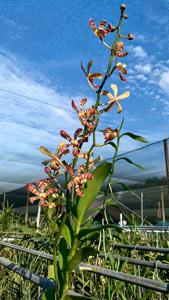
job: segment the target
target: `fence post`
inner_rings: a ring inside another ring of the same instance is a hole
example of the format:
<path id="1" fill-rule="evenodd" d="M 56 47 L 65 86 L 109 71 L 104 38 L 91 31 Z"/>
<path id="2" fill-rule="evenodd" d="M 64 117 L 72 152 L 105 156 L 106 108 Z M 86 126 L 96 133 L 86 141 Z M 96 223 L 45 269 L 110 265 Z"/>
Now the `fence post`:
<path id="1" fill-rule="evenodd" d="M 5 205 L 6 197 L 6 193 L 4 193 L 3 201 Z"/>
<path id="2" fill-rule="evenodd" d="M 38 207 L 38 211 L 36 221 L 37 231 L 39 229 L 40 225 L 40 219 L 41 211 L 41 207 L 39 203 Z"/>
<path id="3" fill-rule="evenodd" d="M 161 185 L 160 189 L 161 193 L 161 206 L 162 218 L 164 224 L 165 222 L 165 213 L 164 198 L 163 188 Z"/>
<path id="4" fill-rule="evenodd" d="M 169 191 L 169 159 L 168 148 L 168 144 L 167 139 L 165 139 L 163 140 L 164 148 L 165 161 L 166 171 L 166 175 L 167 179 L 168 189 Z"/>
<path id="5" fill-rule="evenodd" d="M 161 203 L 162 202 L 158 201 L 157 215 L 157 217 L 160 221 L 161 219 Z"/>
<path id="6" fill-rule="evenodd" d="M 144 219 L 144 205 L 143 200 L 144 202 L 143 193 L 142 191 L 141 193 L 141 199 L 140 197 L 141 201 L 141 225 L 143 225 Z"/>
<path id="7" fill-rule="evenodd" d="M 25 224 L 28 224 L 28 220 L 29 210 L 29 191 L 27 191 L 26 205 L 25 210 Z"/>

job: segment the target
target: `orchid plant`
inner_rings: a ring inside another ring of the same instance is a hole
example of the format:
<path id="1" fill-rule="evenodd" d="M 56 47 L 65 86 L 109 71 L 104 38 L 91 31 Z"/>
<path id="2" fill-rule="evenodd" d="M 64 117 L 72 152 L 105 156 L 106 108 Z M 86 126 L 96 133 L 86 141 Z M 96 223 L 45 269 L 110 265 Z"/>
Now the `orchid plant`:
<path id="1" fill-rule="evenodd" d="M 104 141 L 100 145 L 97 141 L 97 133 L 101 115 L 108 113 L 117 106 L 117 113 L 122 113 L 122 107 L 120 101 L 129 97 L 131 92 L 127 91 L 118 96 L 118 88 L 116 84 L 111 84 L 111 88 L 113 93 L 104 89 L 105 84 L 117 70 L 120 80 L 125 82 L 127 73 L 126 65 L 118 61 L 129 54 L 124 50 L 124 40 L 131 40 L 135 37 L 130 33 L 126 36 L 121 34 L 122 21 L 128 18 L 126 14 L 126 4 L 120 5 L 120 16 L 118 24 L 115 26 L 111 24 L 106 25 L 106 21 L 102 19 L 97 29 L 93 19 L 89 19 L 89 25 L 93 33 L 110 53 L 107 68 L 105 74 L 92 72 L 93 60 L 89 61 L 86 69 L 81 62 L 81 68 L 85 76 L 90 87 L 96 95 L 96 100 L 91 107 L 87 108 L 87 99 L 83 97 L 80 101 L 79 106 L 72 100 L 71 104 L 80 122 L 80 126 L 73 134 L 69 135 L 65 130 L 61 130 L 60 134 L 63 140 L 58 146 L 54 154 L 44 146 L 40 147 L 40 151 L 49 158 L 42 163 L 45 165 L 44 170 L 49 178 L 44 180 L 39 180 L 32 184 L 27 185 L 27 190 L 36 196 L 30 198 L 31 203 L 38 199 L 41 206 L 46 206 L 50 230 L 50 237 L 53 248 L 53 271 L 56 288 L 55 292 L 45 291 L 46 299 L 77 299 L 77 296 L 69 296 L 68 293 L 70 287 L 71 277 L 72 273 L 79 263 L 90 256 L 94 256 L 98 253 L 91 243 L 91 234 L 113 226 L 109 224 L 95 226 L 95 222 L 92 216 L 89 217 L 89 212 L 91 207 L 106 180 L 107 189 L 104 193 L 104 209 L 106 206 L 108 197 L 111 192 L 111 184 L 116 162 L 120 159 L 124 159 L 130 163 L 134 162 L 124 157 L 118 158 L 119 147 L 121 138 L 126 135 L 133 139 L 145 142 L 144 138 L 135 135 L 129 132 L 121 133 L 123 123 L 117 128 L 107 127 L 102 130 Z M 95 148 L 102 147 L 106 147 L 107 145 L 112 146 L 113 157 L 111 163 L 105 162 L 99 163 L 100 157 L 95 158 L 93 153 Z M 112 45 L 109 45 L 105 40 L 106 36 L 115 34 Z M 71 152 L 72 154 L 72 161 L 66 161 L 66 155 Z M 86 152 L 84 149 L 85 144 L 90 141 L 90 147 Z M 61 175 L 66 179 L 61 183 L 58 175 Z M 101 80 L 100 86 L 96 82 L 96 80 Z"/>

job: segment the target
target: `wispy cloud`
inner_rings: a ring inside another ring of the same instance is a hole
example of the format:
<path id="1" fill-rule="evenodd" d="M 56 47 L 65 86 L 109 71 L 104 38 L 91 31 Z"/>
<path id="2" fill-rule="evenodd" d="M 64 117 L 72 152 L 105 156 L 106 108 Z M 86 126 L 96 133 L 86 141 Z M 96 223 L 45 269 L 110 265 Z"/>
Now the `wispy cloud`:
<path id="1" fill-rule="evenodd" d="M 33 76 L 29 76 L 23 67 L 22 60 L 19 62 L 13 56 L 1 52 L 0 57 L 0 102 L 1 106 L 0 117 L 0 146 L 1 150 L 0 155 L 1 164 L 0 169 L 0 181 L 10 182 L 14 181 L 22 186 L 26 181 L 43 175 L 40 163 L 44 158 L 38 150 L 40 145 L 46 145 L 53 151 L 60 139 L 59 132 L 62 128 L 72 132 L 78 125 L 73 111 L 68 113 L 67 109 L 71 109 L 69 104 L 70 100 L 68 95 L 59 93 L 37 78 L 38 73 Z M 18 94 L 27 97 L 18 96 Z"/>

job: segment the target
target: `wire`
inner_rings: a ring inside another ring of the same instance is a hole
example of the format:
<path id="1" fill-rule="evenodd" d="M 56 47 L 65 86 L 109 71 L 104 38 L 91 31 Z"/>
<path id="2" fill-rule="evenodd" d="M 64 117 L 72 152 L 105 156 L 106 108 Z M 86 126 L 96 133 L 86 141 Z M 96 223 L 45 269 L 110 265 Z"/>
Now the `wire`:
<path id="1" fill-rule="evenodd" d="M 13 92 L 13 91 L 2 88 L 0 88 L 0 92 L 1 91 L 12 94 L 12 95 L 16 95 L 16 96 L 31 100 L 31 101 L 35 101 L 35 102 L 39 103 L 52 107 L 65 111 L 73 113 L 75 112 L 69 109 L 63 108 L 59 106 L 47 103 L 48 102 L 44 102 L 38 99 L 31 97 L 15 92 Z M 107 124 L 111 125 L 110 124 L 110 122 L 102 120 L 101 122 Z M 128 130 L 132 130 L 134 133 L 133 129 L 131 129 L 128 127 L 124 125 L 123 127 L 127 129 Z M 160 140 L 160 138 L 156 136 L 152 135 L 150 136 L 153 137 L 159 140 Z M 137 134 L 139 134 L 138 131 Z M 141 135 L 143 134 L 141 133 L 140 133 Z M 144 132 L 143 135 L 145 135 Z M 58 135 L 60 134 L 55 134 Z"/>

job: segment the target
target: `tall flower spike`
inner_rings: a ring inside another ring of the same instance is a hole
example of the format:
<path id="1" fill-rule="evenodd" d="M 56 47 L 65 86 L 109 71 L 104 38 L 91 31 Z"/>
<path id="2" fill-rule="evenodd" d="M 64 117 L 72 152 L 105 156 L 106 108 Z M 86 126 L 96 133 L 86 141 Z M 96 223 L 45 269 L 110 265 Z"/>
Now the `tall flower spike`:
<path id="1" fill-rule="evenodd" d="M 111 87 L 114 93 L 114 94 L 113 96 L 110 92 L 106 91 L 102 91 L 101 94 L 102 95 L 106 95 L 109 99 L 108 103 L 107 104 L 108 106 L 100 112 L 104 111 L 107 112 L 111 110 L 115 103 L 117 105 L 118 113 L 122 112 L 122 107 L 119 103 L 118 101 L 121 100 L 128 98 L 130 96 L 130 92 L 128 91 L 127 91 L 119 96 L 117 96 L 118 90 L 118 89 L 117 85 L 113 84 L 112 83 Z"/>

